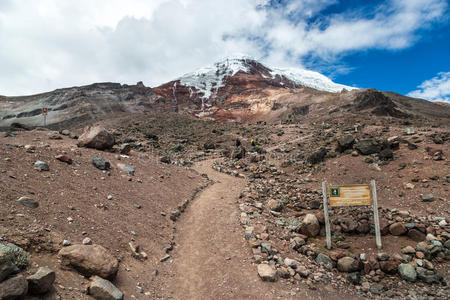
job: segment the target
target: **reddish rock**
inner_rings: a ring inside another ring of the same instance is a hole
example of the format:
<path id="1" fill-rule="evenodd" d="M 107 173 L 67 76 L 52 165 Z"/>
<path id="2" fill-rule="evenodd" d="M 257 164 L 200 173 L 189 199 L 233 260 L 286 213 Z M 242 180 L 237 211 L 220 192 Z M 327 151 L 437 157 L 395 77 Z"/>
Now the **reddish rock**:
<path id="1" fill-rule="evenodd" d="M 385 235 L 389 234 L 389 227 L 390 225 L 388 221 L 384 219 L 381 219 L 380 222 L 380 231 L 381 235 Z"/>
<path id="2" fill-rule="evenodd" d="M 409 230 L 407 234 L 409 238 L 415 241 L 416 242 L 420 242 L 425 240 L 426 236 L 425 234 L 418 230 L 413 228 L 414 229 Z"/>
<path id="3" fill-rule="evenodd" d="M 112 148 L 115 143 L 115 140 L 114 136 L 103 128 L 98 126 L 87 126 L 84 130 L 83 134 L 79 137 L 77 145 L 80 147 L 95 148 L 93 149 L 103 150 Z"/>
<path id="4" fill-rule="evenodd" d="M 59 156 L 54 157 L 58 160 L 62 162 L 64 162 L 68 164 L 72 164 L 73 162 L 71 158 L 67 155 L 57 155 Z"/>
<path id="5" fill-rule="evenodd" d="M 402 223 L 398 222 L 390 225 L 389 230 L 391 234 L 395 236 L 399 236 L 404 234 L 407 233 L 407 230 L 404 224 Z"/>
<path id="6" fill-rule="evenodd" d="M 84 245 L 79 244 L 65 247 L 60 250 L 59 255 L 62 258 L 61 263 L 66 266 L 70 266 L 76 269 L 82 274 L 86 276 L 97 275 L 103 278 L 111 279 L 114 278 L 118 270 L 119 263 L 117 259 L 109 253 L 106 249 L 99 245 Z"/>
<path id="7" fill-rule="evenodd" d="M 380 266 L 380 268 L 384 273 L 391 274 L 396 274 L 398 266 L 400 263 L 399 261 L 389 260 L 387 261 L 383 261 L 379 262 Z"/>

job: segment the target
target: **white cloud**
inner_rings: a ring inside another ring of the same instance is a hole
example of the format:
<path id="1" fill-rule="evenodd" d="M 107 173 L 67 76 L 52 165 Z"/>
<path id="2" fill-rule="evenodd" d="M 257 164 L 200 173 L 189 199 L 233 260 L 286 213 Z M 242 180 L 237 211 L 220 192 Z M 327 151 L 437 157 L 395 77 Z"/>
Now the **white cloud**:
<path id="1" fill-rule="evenodd" d="M 437 76 L 431 79 L 425 81 L 419 85 L 417 90 L 411 91 L 407 96 L 433 101 L 450 102 L 450 72 L 442 72 L 437 74 Z"/>
<path id="2" fill-rule="evenodd" d="M 336 0 L 299 0 L 285 1 L 286 5 L 273 6 L 266 0 L 112 0 L 108 1 L 98 0 L 0 0 L 0 94 L 26 94 L 101 81 L 132 83 L 142 80 L 145 84 L 153 86 L 175 78 L 182 74 L 237 52 L 251 55 L 275 66 L 301 66 L 303 57 L 308 56 L 335 64 L 338 57 L 348 52 L 374 48 L 383 49 L 401 49 L 412 45 L 419 37 L 417 32 L 443 16 L 447 4 L 445 0 L 389 0 L 383 5 L 377 7 L 371 15 L 352 10 L 328 16 L 321 16 L 311 23 L 311 18 L 319 16 L 323 9 L 337 2 Z"/>

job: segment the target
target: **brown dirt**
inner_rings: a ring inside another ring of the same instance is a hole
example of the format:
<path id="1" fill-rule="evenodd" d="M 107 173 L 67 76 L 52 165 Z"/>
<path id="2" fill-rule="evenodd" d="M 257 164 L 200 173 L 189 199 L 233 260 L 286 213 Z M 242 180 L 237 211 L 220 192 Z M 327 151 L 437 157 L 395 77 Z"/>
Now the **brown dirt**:
<path id="1" fill-rule="evenodd" d="M 175 299 L 300 299 L 341 299 L 331 287 L 325 287 L 323 291 L 313 291 L 304 286 L 300 288 L 283 282 L 271 283 L 261 281 L 256 272 L 256 266 L 250 258 L 249 248 L 243 237 L 236 208 L 236 203 L 240 193 L 245 185 L 245 180 L 236 178 L 214 171 L 211 167 L 212 161 L 204 161 L 197 164 L 195 168 L 198 172 L 207 174 L 215 183 L 199 194 L 178 223 L 175 238 L 177 245 L 174 250 L 173 257 L 161 270 L 162 275 L 159 279 L 162 294 L 169 295 Z"/>

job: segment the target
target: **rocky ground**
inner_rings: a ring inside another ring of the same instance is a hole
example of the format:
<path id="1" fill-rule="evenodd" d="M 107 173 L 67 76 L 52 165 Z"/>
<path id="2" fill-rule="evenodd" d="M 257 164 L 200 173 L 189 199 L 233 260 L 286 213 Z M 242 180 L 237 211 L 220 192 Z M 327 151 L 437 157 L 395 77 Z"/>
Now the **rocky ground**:
<path id="1" fill-rule="evenodd" d="M 0 242 L 5 245 L 0 251 L 0 258 L 6 257 L 0 272 L 0 294 L 14 288 L 18 295 L 27 294 L 29 299 L 86 299 L 92 296 L 99 299 L 105 294 L 114 299 L 179 299 L 306 299 L 396 298 L 401 299 L 448 299 L 450 237 L 448 144 L 450 136 L 446 121 L 409 120 L 381 117 L 365 119 L 357 115 L 336 118 L 327 114 L 281 123 L 238 124 L 203 121 L 175 114 L 118 114 L 98 121 L 112 135 L 99 131 L 99 143 L 88 140 L 83 130 L 87 123 L 70 125 L 59 132 L 43 129 L 6 131 L 0 135 L 0 221 Z M 376 250 L 372 212 L 368 207 L 333 208 L 331 212 L 332 250 L 325 249 L 321 184 L 367 183 L 372 179 L 376 180 L 380 210 L 383 250 Z M 23 253 L 13 257 L 9 253 Z"/>

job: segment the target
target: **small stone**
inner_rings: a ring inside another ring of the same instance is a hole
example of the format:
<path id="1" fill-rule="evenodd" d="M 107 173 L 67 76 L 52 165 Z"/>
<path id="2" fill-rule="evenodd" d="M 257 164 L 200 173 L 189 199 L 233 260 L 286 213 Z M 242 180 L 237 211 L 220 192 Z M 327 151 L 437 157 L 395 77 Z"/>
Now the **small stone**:
<path id="1" fill-rule="evenodd" d="M 328 266 L 328 268 L 331 268 L 335 266 L 335 264 L 332 259 L 328 256 L 322 253 L 319 253 L 316 258 L 315 261 L 320 265 Z"/>
<path id="2" fill-rule="evenodd" d="M 281 202 L 277 200 L 272 199 L 268 201 L 267 206 L 269 210 L 278 212 L 281 211 L 282 207 Z"/>
<path id="3" fill-rule="evenodd" d="M 47 267 L 40 267 L 36 273 L 32 275 L 27 278 L 30 293 L 35 294 L 43 294 L 49 291 L 51 288 L 55 280 L 56 276 L 54 271 Z"/>
<path id="4" fill-rule="evenodd" d="M 348 278 L 347 276 L 348 281 L 355 285 L 359 285 L 360 284 L 361 276 L 360 278 L 360 273 L 358 272 L 355 272 L 348 274 Z"/>
<path id="5" fill-rule="evenodd" d="M 68 164 L 72 164 L 73 162 L 73 160 L 67 155 L 58 155 L 54 158 L 62 162 L 64 162 Z"/>
<path id="6" fill-rule="evenodd" d="M 407 246 L 405 247 L 400 251 L 404 254 L 415 254 L 416 251 L 415 250 L 412 246 Z"/>
<path id="7" fill-rule="evenodd" d="M 296 271 L 297 273 L 297 275 L 302 276 L 300 277 L 307 278 L 309 276 L 310 272 L 305 266 L 299 266 Z M 300 279 L 299 277 L 298 279 Z"/>
<path id="8" fill-rule="evenodd" d="M 34 163 L 34 168 L 39 171 L 41 172 L 44 171 L 49 171 L 49 167 L 48 163 L 41 161 L 40 162 L 39 160 Z"/>
<path id="9" fill-rule="evenodd" d="M 395 236 L 399 236 L 404 234 L 407 233 L 407 230 L 404 224 L 400 222 L 398 222 L 390 225 L 389 230 L 391 234 Z"/>
<path id="10" fill-rule="evenodd" d="M 134 168 L 131 166 L 125 164 L 119 163 L 118 162 L 117 167 L 120 169 L 129 173 L 129 175 L 134 176 L 135 172 Z"/>
<path id="11" fill-rule="evenodd" d="M 90 277 L 90 283 L 88 289 L 88 294 L 92 296 L 93 298 L 101 300 L 123 300 L 123 293 L 109 281 L 97 276 Z"/>
<path id="12" fill-rule="evenodd" d="M 422 197 L 421 198 L 423 202 L 431 202 L 435 200 L 434 196 L 431 194 L 424 194 L 420 196 Z"/>
<path id="13" fill-rule="evenodd" d="M 92 244 L 92 240 L 88 237 L 87 237 L 83 239 L 82 244 L 85 245 L 90 245 Z"/>
<path id="14" fill-rule="evenodd" d="M 93 165 L 97 168 L 101 170 L 106 170 L 110 169 L 111 166 L 109 162 L 105 159 L 101 157 L 94 156 L 91 161 Z"/>
<path id="15" fill-rule="evenodd" d="M 386 253 L 378 253 L 377 256 L 378 260 L 381 261 L 386 261 L 390 258 L 388 254 Z"/>
<path id="16" fill-rule="evenodd" d="M 169 255 L 168 255 L 164 256 L 164 257 L 160 259 L 160 262 L 164 262 L 170 259 L 172 257 Z"/>
<path id="17" fill-rule="evenodd" d="M 314 237 L 318 235 L 320 231 L 320 225 L 316 216 L 312 214 L 307 214 L 303 220 L 300 230 L 301 233 L 306 235 L 309 237 Z"/>
<path id="18" fill-rule="evenodd" d="M 409 238 L 415 241 L 416 242 L 420 242 L 426 239 L 426 235 L 417 229 L 413 228 L 414 229 L 410 229 L 407 234 Z"/>
<path id="19" fill-rule="evenodd" d="M 272 282 L 277 281 L 277 271 L 273 268 L 267 264 L 259 264 L 257 268 L 258 272 L 258 274 L 263 281 L 270 281 Z"/>
<path id="20" fill-rule="evenodd" d="M 23 196 L 25 197 L 20 197 L 17 201 L 23 205 L 30 208 L 37 208 L 39 206 L 39 202 L 36 201 L 28 197 Z"/>
<path id="21" fill-rule="evenodd" d="M 70 244 L 72 243 L 68 240 L 63 240 L 62 246 L 63 245 L 65 247 L 72 245 Z"/>
<path id="22" fill-rule="evenodd" d="M 349 257 L 342 257 L 344 258 L 340 258 L 337 263 L 337 269 L 342 272 L 348 272 L 346 273 L 354 272 L 359 270 L 359 265 L 358 261 L 353 258 Z"/>
<path id="23" fill-rule="evenodd" d="M 107 200 L 112 200 L 113 198 L 113 196 L 112 195 L 108 195 L 107 198 Z"/>
<path id="24" fill-rule="evenodd" d="M 408 281 L 413 282 L 415 282 L 417 278 L 417 274 L 415 269 L 412 265 L 403 263 L 398 266 L 398 272 L 401 278 Z"/>

